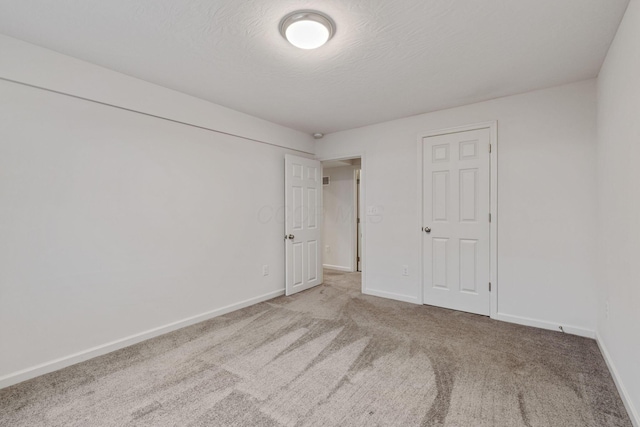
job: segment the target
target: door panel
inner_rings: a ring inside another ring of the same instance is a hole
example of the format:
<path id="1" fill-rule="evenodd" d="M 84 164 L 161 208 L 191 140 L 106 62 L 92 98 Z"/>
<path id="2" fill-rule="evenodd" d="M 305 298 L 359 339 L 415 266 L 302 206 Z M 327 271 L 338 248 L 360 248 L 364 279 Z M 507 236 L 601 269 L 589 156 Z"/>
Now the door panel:
<path id="1" fill-rule="evenodd" d="M 489 147 L 491 134 L 489 128 L 423 138 L 423 224 L 429 232 L 423 232 L 423 269 L 424 303 L 469 312 L 486 315 L 490 314 L 490 294 L 488 289 L 490 277 L 490 230 L 489 217 L 490 197 L 489 190 L 490 162 Z"/>
<path id="2" fill-rule="evenodd" d="M 294 288 L 303 284 L 302 276 L 303 268 L 303 244 L 300 242 L 291 242 L 292 261 L 293 267 L 292 284 Z"/>
<path id="3" fill-rule="evenodd" d="M 433 287 L 443 289 L 449 289 L 447 277 L 448 239 L 444 238 L 435 238 L 431 240 L 433 249 L 432 256 L 433 274 L 432 278 L 433 282 Z"/>
<path id="4" fill-rule="evenodd" d="M 322 194 L 319 181 L 321 166 L 319 161 L 285 154 L 285 244 L 286 266 L 286 294 L 290 295 L 320 284 L 323 280 L 322 264 L 320 259 L 322 210 Z"/>
<path id="5" fill-rule="evenodd" d="M 307 280 L 310 282 L 315 281 L 318 277 L 318 243 L 315 239 L 311 241 L 307 242 L 308 266 L 308 275 Z"/>
<path id="6" fill-rule="evenodd" d="M 432 199 L 433 219 L 435 221 L 442 221 L 446 222 L 448 218 L 447 213 L 449 194 L 449 171 L 439 171 L 433 173 L 433 195 Z"/>
<path id="7" fill-rule="evenodd" d="M 460 170 L 460 177 L 459 181 L 460 187 L 460 222 L 473 222 L 477 221 L 477 212 L 478 208 L 477 199 L 477 169 L 468 169 Z"/>
<path id="8" fill-rule="evenodd" d="M 459 255 L 460 259 L 459 266 L 460 288 L 461 292 L 470 292 L 475 293 L 477 289 L 477 281 L 476 283 L 477 276 L 477 253 L 478 241 L 473 239 L 460 239 L 459 250 Z"/>

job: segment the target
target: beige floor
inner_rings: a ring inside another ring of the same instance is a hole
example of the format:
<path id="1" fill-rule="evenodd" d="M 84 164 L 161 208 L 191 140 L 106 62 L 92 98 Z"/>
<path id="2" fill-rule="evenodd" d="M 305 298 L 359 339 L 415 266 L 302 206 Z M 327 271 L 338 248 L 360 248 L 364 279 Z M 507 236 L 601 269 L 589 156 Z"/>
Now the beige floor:
<path id="1" fill-rule="evenodd" d="M 292 297 L 282 297 L 195 325 L 0 391 L 0 426 L 186 426 L 511 426 L 632 426 L 594 340 L 493 321 L 485 317 L 360 295 L 360 275 L 327 271 L 325 284 Z"/>

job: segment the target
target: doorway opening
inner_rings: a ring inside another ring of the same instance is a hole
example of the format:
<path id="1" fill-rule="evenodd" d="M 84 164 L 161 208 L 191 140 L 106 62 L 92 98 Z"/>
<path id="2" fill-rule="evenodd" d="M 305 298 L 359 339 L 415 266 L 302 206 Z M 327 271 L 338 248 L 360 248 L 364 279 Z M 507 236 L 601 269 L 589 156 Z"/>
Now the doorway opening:
<path id="1" fill-rule="evenodd" d="M 364 261 L 364 224 L 362 220 L 363 192 L 363 166 L 361 156 L 322 161 L 323 173 L 323 223 L 322 262 L 326 281 L 330 281 L 334 278 L 364 290 L 362 276 Z"/>

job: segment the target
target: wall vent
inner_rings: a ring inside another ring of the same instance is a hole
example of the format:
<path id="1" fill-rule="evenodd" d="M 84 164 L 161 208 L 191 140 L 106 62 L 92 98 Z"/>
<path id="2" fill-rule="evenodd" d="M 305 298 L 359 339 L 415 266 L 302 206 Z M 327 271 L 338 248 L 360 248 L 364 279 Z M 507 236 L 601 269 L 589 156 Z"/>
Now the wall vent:
<path id="1" fill-rule="evenodd" d="M 329 185 L 330 181 L 330 177 L 329 176 L 325 176 L 322 178 L 323 186 L 325 185 Z"/>

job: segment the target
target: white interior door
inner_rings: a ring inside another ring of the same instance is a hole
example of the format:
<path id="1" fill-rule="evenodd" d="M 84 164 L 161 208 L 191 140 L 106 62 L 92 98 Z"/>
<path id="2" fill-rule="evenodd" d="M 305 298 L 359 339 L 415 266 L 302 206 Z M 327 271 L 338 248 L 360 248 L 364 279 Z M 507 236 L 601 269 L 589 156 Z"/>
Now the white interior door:
<path id="1" fill-rule="evenodd" d="M 285 155 L 285 242 L 286 250 L 286 295 L 290 295 L 323 283 L 323 277 L 321 253 L 322 221 L 322 187 L 321 178 L 322 174 L 321 163 L 315 160 L 289 155 Z"/>
<path id="2" fill-rule="evenodd" d="M 424 303 L 447 308 L 485 315 L 490 315 L 490 292 L 489 288 L 490 274 L 490 129 L 481 129 L 423 138 L 423 144 L 423 269 Z"/>

